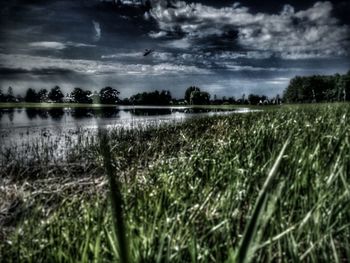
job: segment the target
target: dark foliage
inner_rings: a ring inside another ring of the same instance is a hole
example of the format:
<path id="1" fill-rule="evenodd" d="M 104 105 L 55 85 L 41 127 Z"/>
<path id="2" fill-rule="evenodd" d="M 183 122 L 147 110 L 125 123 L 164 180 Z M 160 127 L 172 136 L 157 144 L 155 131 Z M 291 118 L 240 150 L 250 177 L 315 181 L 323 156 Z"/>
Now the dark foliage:
<path id="1" fill-rule="evenodd" d="M 210 98 L 210 96 L 208 92 L 196 91 L 192 91 L 194 92 L 191 92 L 190 100 L 190 104 L 195 105 L 205 105 L 209 104 Z"/>
<path id="2" fill-rule="evenodd" d="M 195 91 L 200 91 L 200 88 L 195 86 L 190 86 L 190 87 L 186 89 L 185 93 L 185 97 L 184 98 L 187 104 L 191 104 L 191 93 Z"/>
<path id="3" fill-rule="evenodd" d="M 147 92 L 139 93 L 130 97 L 130 100 L 131 104 L 138 105 L 168 105 L 171 103 L 172 97 L 170 91 L 167 91 L 163 90 L 160 92 L 156 90 L 157 91 L 151 92 Z"/>
<path id="4" fill-rule="evenodd" d="M 9 87 L 8 88 L 7 93 L 4 98 L 5 98 L 5 102 L 16 102 L 16 99 L 13 93 L 13 90 L 11 86 Z"/>
<path id="5" fill-rule="evenodd" d="M 56 87 L 52 88 L 48 95 L 49 100 L 53 101 L 51 102 L 56 102 L 60 103 L 63 102 L 64 95 L 63 94 L 59 86 L 54 86 Z"/>
<path id="6" fill-rule="evenodd" d="M 77 87 L 78 88 L 74 88 L 74 89 L 70 95 L 71 97 L 73 102 L 78 103 L 92 103 L 91 93 L 90 91 L 86 91 L 82 89 Z"/>
<path id="7" fill-rule="evenodd" d="M 101 90 L 99 94 L 101 104 L 115 104 L 119 102 L 119 96 L 120 92 L 117 90 L 111 87 L 106 87 L 102 89 Z"/>
<path id="8" fill-rule="evenodd" d="M 34 89 L 30 88 L 29 88 L 26 93 L 26 94 L 24 98 L 25 102 L 38 102 L 38 95 L 36 91 Z"/>
<path id="9" fill-rule="evenodd" d="M 347 74 L 343 75 L 337 74 L 330 76 L 326 76 L 316 75 L 304 77 L 298 76 L 292 79 L 289 85 L 284 93 L 284 100 L 291 103 L 329 102 L 340 101 L 350 101 L 350 70 Z"/>
<path id="10" fill-rule="evenodd" d="M 254 105 L 263 104 L 267 104 L 268 102 L 267 103 L 268 99 L 267 96 L 263 95 L 262 96 L 254 94 L 250 94 L 248 97 L 249 104 Z"/>
<path id="11" fill-rule="evenodd" d="M 5 102 L 6 100 L 5 99 L 5 95 L 0 87 L 0 102 Z"/>
<path id="12" fill-rule="evenodd" d="M 38 101 L 41 102 L 47 102 L 48 100 L 48 91 L 45 89 L 40 89 L 37 94 L 38 98 Z"/>

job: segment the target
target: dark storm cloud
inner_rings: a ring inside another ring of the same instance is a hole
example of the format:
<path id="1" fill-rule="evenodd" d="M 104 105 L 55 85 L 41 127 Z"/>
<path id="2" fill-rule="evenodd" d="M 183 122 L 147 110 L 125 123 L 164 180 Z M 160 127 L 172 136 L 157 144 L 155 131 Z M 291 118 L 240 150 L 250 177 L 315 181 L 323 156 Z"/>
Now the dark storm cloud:
<path id="1" fill-rule="evenodd" d="M 159 36 L 165 33 L 179 30 L 185 34 L 187 42 L 199 43 L 206 48 L 212 43 L 218 48 L 225 46 L 237 51 L 237 46 L 246 50 L 269 51 L 284 58 L 304 58 L 338 56 L 344 56 L 348 55 L 350 29 L 348 25 L 340 25 L 338 20 L 332 16 L 333 6 L 331 2 L 318 2 L 306 10 L 296 11 L 292 5 L 284 5 L 283 9 L 277 14 L 253 13 L 246 7 L 235 4 L 229 7 L 217 8 L 200 4 L 191 4 L 181 1 L 176 3 L 176 8 L 165 8 L 161 4 L 152 9 L 151 13 L 158 23 L 160 30 Z"/>
<path id="2" fill-rule="evenodd" d="M 208 70 L 189 65 L 180 65 L 164 62 L 151 65 L 147 64 L 139 64 L 135 63 L 131 64 L 126 64 L 118 62 L 111 62 L 107 61 L 67 59 L 56 58 L 24 55 L 8 55 L 0 54 L 0 66 L 5 68 L 17 70 L 19 68 L 29 71 L 35 71 L 39 69 L 45 70 L 46 69 L 52 69 L 52 68 L 71 71 L 79 74 L 92 76 L 101 75 L 153 75 L 176 74 L 181 74 L 185 75 L 194 74 L 206 74 L 210 73 Z"/>
<path id="3" fill-rule="evenodd" d="M 11 81 L 24 89 L 32 82 L 39 87 L 40 82 L 61 84 L 69 91 L 70 86 L 84 85 L 88 88 L 96 88 L 105 85 L 118 86 L 124 97 L 139 91 L 167 88 L 180 97 L 187 85 L 199 85 L 210 92 L 225 95 L 250 91 L 269 94 L 281 92 L 290 78 L 297 74 L 328 74 L 347 71 L 350 66 L 348 50 L 349 42 L 349 28 L 348 17 L 349 5 L 347 1 L 317 2 L 312 0 L 276 1 L 241 0 L 240 3 L 226 0 L 210 0 L 170 1 L 151 0 L 152 9 L 133 1 L 121 0 L 122 5 L 113 4 L 112 1 L 88 0 L 75 1 L 65 0 L 30 0 L 12 0 L 2 3 L 0 22 L 0 84 L 10 85 Z M 146 48 L 156 50 L 145 58 L 143 53 Z"/>
<path id="4" fill-rule="evenodd" d="M 8 75 L 19 75 L 28 74 L 36 76 L 53 75 L 67 76 L 68 75 L 75 74 L 75 72 L 71 70 L 59 68 L 36 68 L 29 70 L 21 68 L 6 68 L 0 67 L 0 76 L 3 75 L 7 76 Z"/>

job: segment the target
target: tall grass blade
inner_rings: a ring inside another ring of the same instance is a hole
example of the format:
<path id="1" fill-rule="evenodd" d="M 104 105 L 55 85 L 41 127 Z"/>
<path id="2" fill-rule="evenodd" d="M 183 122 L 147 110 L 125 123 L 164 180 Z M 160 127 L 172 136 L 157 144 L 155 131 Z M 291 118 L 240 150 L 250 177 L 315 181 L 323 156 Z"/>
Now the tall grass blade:
<path id="1" fill-rule="evenodd" d="M 237 254 L 236 258 L 236 262 L 239 263 L 248 262 L 249 253 L 252 247 L 252 242 L 254 239 L 259 221 L 259 219 L 265 207 L 267 194 L 273 180 L 276 177 L 278 169 L 285 151 L 290 141 L 289 137 L 284 144 L 271 170 L 270 171 L 268 176 L 262 188 L 259 193 L 257 200 L 250 219 L 248 223 L 239 248 Z"/>
<path id="2" fill-rule="evenodd" d="M 119 255 L 120 262 L 125 263 L 130 262 L 129 257 L 129 252 L 128 241 L 126 235 L 126 228 L 124 219 L 123 202 L 119 181 L 114 177 L 114 171 L 112 163 L 111 152 L 108 138 L 108 134 L 106 130 L 99 130 L 100 145 L 100 149 L 103 157 L 103 161 L 106 174 L 108 178 L 109 184 L 109 191 L 110 201 L 112 213 L 114 229 L 118 241 Z"/>

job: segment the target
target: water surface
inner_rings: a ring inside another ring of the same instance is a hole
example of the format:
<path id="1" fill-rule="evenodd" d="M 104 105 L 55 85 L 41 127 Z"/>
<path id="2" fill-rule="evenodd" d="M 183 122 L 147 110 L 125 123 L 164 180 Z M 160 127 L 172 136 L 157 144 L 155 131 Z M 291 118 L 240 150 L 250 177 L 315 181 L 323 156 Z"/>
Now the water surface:
<path id="1" fill-rule="evenodd" d="M 68 145 L 73 146 L 77 144 L 82 144 L 81 140 L 85 137 L 90 137 L 95 135 L 98 127 L 117 128 L 131 129 L 137 127 L 145 127 L 167 123 L 177 123 L 188 119 L 206 116 L 251 112 L 251 110 L 244 108 L 228 110 L 203 108 L 183 107 L 162 107 L 140 106 L 120 106 L 118 107 L 92 108 L 49 108 L 51 109 L 34 108 L 0 109 L 0 137 L 1 143 L 0 149 L 2 154 L 10 148 L 24 148 L 31 144 L 39 149 L 46 144 L 53 145 L 56 151 L 55 155 L 62 155 L 67 151 Z"/>

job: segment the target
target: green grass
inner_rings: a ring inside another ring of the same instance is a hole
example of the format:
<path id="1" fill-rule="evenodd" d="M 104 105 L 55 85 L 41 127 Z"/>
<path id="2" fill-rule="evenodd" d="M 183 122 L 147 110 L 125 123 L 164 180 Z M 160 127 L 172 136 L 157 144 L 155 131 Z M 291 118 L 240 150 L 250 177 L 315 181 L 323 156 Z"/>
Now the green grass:
<path id="1" fill-rule="evenodd" d="M 12 212 L 7 210 L 7 229 L 1 241 L 0 258 L 6 262 L 117 262 L 123 260 L 122 253 L 127 251 L 131 262 L 311 262 L 350 262 L 350 104 L 324 104 L 283 107 L 278 109 L 240 115 L 204 118 L 181 124 L 139 129 L 109 131 L 108 141 L 91 138 L 67 160 L 55 163 L 48 159 L 41 158 L 39 153 L 27 162 L 22 159 L 17 162 L 13 156 L 2 167 L 0 175 L 6 182 L 1 200 L 16 200 L 19 204 Z M 112 210 L 114 198 L 106 198 L 106 192 L 111 191 L 121 195 L 122 215 L 125 222 L 124 234 L 115 226 L 116 212 Z M 108 187 L 107 178 L 117 179 L 118 190 Z M 124 238 L 128 248 L 122 249 L 120 238 Z"/>

